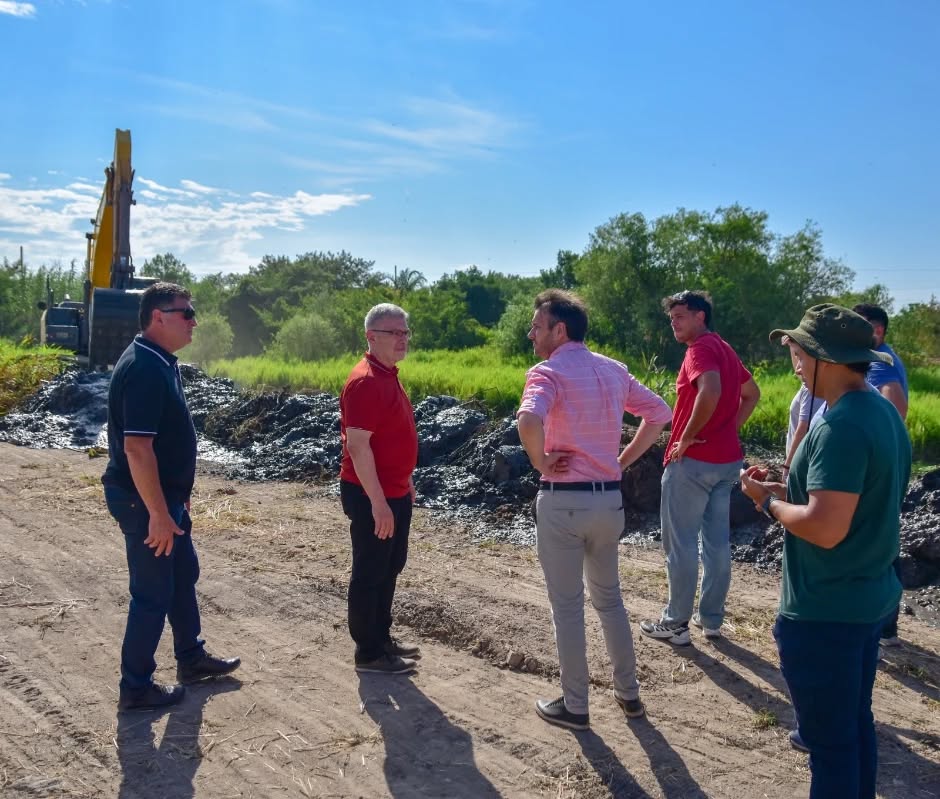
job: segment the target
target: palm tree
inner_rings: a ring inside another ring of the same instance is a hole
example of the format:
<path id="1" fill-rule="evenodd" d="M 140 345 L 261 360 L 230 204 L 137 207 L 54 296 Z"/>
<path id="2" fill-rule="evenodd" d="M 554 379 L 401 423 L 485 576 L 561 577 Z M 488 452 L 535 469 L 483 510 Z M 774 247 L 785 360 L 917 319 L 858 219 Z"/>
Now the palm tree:
<path id="1" fill-rule="evenodd" d="M 399 270 L 395 265 L 392 280 L 392 285 L 395 289 L 404 294 L 422 287 L 428 282 L 420 271 L 413 269 L 405 269 Z"/>

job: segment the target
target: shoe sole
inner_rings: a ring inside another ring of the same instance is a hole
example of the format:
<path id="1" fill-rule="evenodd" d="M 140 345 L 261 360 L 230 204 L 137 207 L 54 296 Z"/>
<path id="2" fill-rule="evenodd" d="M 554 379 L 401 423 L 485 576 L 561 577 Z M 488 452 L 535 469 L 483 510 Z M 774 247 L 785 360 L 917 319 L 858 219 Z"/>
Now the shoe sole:
<path id="1" fill-rule="evenodd" d="M 216 679 L 228 676 L 235 672 L 242 665 L 240 664 L 227 671 L 216 674 L 185 678 L 178 673 L 177 676 L 177 683 L 185 685 L 190 685 L 202 682 Z"/>
<path id="2" fill-rule="evenodd" d="M 646 712 L 645 706 L 641 705 L 641 708 L 637 711 L 632 711 L 628 710 L 624 703 L 620 701 L 620 698 L 614 697 L 618 705 L 622 710 L 626 717 L 631 718 L 639 718 L 645 716 Z"/>
<path id="3" fill-rule="evenodd" d="M 809 754 L 810 752 L 809 748 L 804 745 L 797 745 L 790 737 L 789 741 L 791 749 L 798 752 L 805 754 Z"/>
<path id="4" fill-rule="evenodd" d="M 124 706 L 120 704 L 117 709 L 121 712 L 146 711 L 162 709 L 174 706 L 180 704 L 183 698 L 180 699 L 165 703 L 158 704 L 136 705 Z"/>
<path id="5" fill-rule="evenodd" d="M 357 665 L 354 670 L 358 673 L 367 673 L 380 674 L 397 675 L 413 673 L 417 670 L 415 666 L 411 666 L 401 669 L 394 669 L 373 668 Z"/>
<path id="6" fill-rule="evenodd" d="M 185 697 L 185 692 L 170 701 L 152 704 L 123 704 L 119 702 L 118 706 L 118 710 L 122 712 L 133 711 L 144 711 L 161 709 L 174 706 L 180 704 Z"/>
<path id="7" fill-rule="evenodd" d="M 691 622 L 695 627 L 702 631 L 706 639 L 714 640 L 722 637 L 721 629 L 709 628 L 705 628 L 700 622 L 693 618 Z"/>
<path id="8" fill-rule="evenodd" d="M 641 629 L 641 634 L 650 639 L 664 642 L 676 646 L 687 646 L 691 645 L 691 639 L 686 631 L 684 639 L 682 638 L 677 639 L 675 635 L 671 636 L 651 634 L 646 632 Z"/>
<path id="9" fill-rule="evenodd" d="M 554 726 L 578 731 L 582 731 L 590 729 L 590 723 L 579 723 L 566 721 L 543 713 L 540 708 L 536 705 L 536 712 L 539 717 L 546 722 Z"/>

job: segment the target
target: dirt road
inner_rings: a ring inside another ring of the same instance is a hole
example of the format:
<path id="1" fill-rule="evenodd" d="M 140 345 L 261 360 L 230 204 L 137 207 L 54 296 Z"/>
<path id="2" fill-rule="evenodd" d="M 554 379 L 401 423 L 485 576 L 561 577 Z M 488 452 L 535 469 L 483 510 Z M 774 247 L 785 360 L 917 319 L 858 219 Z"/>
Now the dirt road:
<path id="1" fill-rule="evenodd" d="M 344 600 L 349 567 L 347 527 L 328 488 L 285 483 L 245 484 L 200 476 L 194 503 L 195 533 L 202 566 L 200 589 L 204 633 L 211 651 L 244 659 L 236 680 L 193 687 L 182 705 L 166 713 L 116 713 L 119 650 L 127 599 L 122 537 L 106 512 L 98 479 L 104 463 L 76 452 L 0 447 L 0 793 L 10 797 L 398 797 L 735 797 L 803 797 L 808 791 L 806 758 L 790 750 L 786 738 L 792 719 L 770 634 L 778 580 L 736 566 L 726 638 L 712 646 L 698 636 L 685 652 L 636 636 L 647 719 L 628 722 L 612 700 L 600 628 L 588 606 L 592 732 L 575 734 L 544 725 L 532 712 L 535 699 L 560 694 L 549 613 L 539 567 L 531 551 L 472 543 L 446 518 L 418 511 L 410 560 L 399 586 L 396 615 L 406 634 L 423 644 L 422 670 L 413 678 L 358 677 L 352 669 Z M 879 671 L 874 694 L 881 760 L 879 795 L 899 799 L 940 796 L 940 631 L 905 617 L 900 632 L 907 644 Z M 626 601 L 635 621 L 658 612 L 666 589 L 660 552 L 627 548 L 621 566 Z M 158 656 L 158 678 L 173 679 L 174 667 L 168 631 Z"/>

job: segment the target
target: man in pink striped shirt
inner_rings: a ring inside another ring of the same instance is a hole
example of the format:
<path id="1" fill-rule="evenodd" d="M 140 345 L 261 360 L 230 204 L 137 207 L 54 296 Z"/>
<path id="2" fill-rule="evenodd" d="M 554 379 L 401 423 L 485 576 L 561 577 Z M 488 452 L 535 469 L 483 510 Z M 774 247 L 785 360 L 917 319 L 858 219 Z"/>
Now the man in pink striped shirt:
<path id="1" fill-rule="evenodd" d="M 589 680 L 584 619 L 584 579 L 588 584 L 591 601 L 600 618 L 609 656 L 613 664 L 614 697 L 629 718 L 642 716 L 632 634 L 620 591 L 617 548 L 624 525 L 623 499 L 620 488 L 622 471 L 638 459 L 652 444 L 672 417 L 668 404 L 632 377 L 625 365 L 587 349 L 584 343 L 588 320 L 584 302 L 571 292 L 553 289 L 538 294 L 529 337 L 542 362 L 529 370 L 517 418 L 520 438 L 532 464 L 542 475 L 536 506 L 537 553 L 542 566 L 553 617 L 563 693 L 562 698 L 536 701 L 536 713 L 548 723 L 571 729 L 589 728 L 588 699 Z M 643 419 L 632 441 L 620 452 L 624 410 Z"/>

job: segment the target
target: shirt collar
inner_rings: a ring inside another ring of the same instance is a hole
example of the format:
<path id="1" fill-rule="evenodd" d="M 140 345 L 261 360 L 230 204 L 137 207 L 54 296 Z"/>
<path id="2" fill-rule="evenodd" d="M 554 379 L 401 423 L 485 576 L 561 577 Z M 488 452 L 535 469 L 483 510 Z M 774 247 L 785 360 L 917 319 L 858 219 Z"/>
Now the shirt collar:
<path id="1" fill-rule="evenodd" d="M 373 366 L 377 368 L 382 372 L 392 376 L 397 376 L 399 371 L 397 366 L 389 367 L 384 364 L 367 351 L 365 355 L 366 360 Z"/>
<path id="2" fill-rule="evenodd" d="M 134 340 L 135 346 L 139 349 L 146 350 L 157 357 L 167 366 L 172 366 L 176 364 L 178 358 L 151 340 L 146 338 L 142 334 L 138 334 Z"/>
<path id="3" fill-rule="evenodd" d="M 586 349 L 584 342 L 578 341 L 567 341 L 555 349 L 549 356 L 549 360 L 560 354 L 577 350 Z"/>

